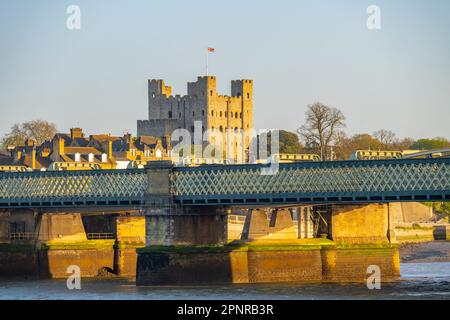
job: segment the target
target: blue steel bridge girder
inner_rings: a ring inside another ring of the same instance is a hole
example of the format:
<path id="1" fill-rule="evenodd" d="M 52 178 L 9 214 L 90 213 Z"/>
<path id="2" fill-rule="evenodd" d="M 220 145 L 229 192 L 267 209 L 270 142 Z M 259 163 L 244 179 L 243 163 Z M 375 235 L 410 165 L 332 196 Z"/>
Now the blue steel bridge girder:
<path id="1" fill-rule="evenodd" d="M 173 168 L 171 181 L 174 203 L 187 206 L 196 205 L 267 205 L 307 203 L 331 203 L 419 201 L 450 201 L 450 158 L 431 159 L 321 162 L 279 164 L 279 171 L 273 175 L 262 175 L 261 170 L 265 165 L 204 166 L 191 168 Z M 76 171 L 9 173 L 0 173 L 0 208 L 37 207 L 88 207 L 93 206 L 144 207 L 150 182 L 145 169 L 130 170 Z"/>

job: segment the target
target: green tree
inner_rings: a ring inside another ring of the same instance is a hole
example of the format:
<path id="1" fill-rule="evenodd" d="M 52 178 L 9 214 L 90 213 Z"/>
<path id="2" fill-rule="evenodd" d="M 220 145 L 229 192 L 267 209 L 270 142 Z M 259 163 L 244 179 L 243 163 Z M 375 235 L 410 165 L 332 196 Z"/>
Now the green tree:
<path id="1" fill-rule="evenodd" d="M 297 154 L 302 152 L 302 148 L 303 148 L 299 140 L 299 136 L 295 133 L 283 130 L 280 130 L 279 135 L 279 152 L 282 153 Z"/>
<path id="2" fill-rule="evenodd" d="M 3 148 L 5 148 L 10 145 L 18 146 L 23 145 L 27 139 L 31 139 L 35 141 L 38 145 L 42 144 L 44 141 L 52 139 L 56 132 L 56 125 L 50 122 L 42 120 L 33 120 L 20 124 L 16 124 L 11 127 L 11 131 L 4 136 L 1 140 L 1 144 Z"/>
<path id="3" fill-rule="evenodd" d="M 420 139 L 413 143 L 411 146 L 412 149 L 425 150 L 429 150 L 445 148 L 450 147 L 450 143 L 447 139 L 439 137 L 438 138 L 430 139 Z"/>

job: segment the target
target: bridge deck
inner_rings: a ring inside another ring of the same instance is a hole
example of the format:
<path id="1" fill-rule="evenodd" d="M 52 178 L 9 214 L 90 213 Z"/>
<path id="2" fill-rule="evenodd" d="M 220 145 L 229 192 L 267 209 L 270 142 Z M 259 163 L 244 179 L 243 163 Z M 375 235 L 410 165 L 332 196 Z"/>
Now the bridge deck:
<path id="1" fill-rule="evenodd" d="M 278 171 L 274 174 L 263 174 L 268 169 L 267 165 L 204 166 L 192 168 L 173 168 L 173 194 L 175 202 L 184 205 L 235 205 L 315 203 L 360 202 L 433 201 L 450 201 L 450 158 L 435 159 L 320 162 L 304 162 L 279 164 Z M 71 171 L 47 172 L 0 173 L 0 208 L 53 207 L 81 207 L 98 206 L 137 207 L 145 204 L 145 194 L 149 183 L 145 170 L 135 170 Z"/>

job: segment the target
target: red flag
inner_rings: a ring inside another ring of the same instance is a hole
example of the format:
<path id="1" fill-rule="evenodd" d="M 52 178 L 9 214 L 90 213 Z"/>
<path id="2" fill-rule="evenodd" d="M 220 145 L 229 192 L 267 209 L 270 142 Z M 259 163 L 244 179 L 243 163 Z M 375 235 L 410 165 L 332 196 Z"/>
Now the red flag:
<path id="1" fill-rule="evenodd" d="M 208 52 L 215 52 L 215 48 L 209 47 L 208 48 Z"/>

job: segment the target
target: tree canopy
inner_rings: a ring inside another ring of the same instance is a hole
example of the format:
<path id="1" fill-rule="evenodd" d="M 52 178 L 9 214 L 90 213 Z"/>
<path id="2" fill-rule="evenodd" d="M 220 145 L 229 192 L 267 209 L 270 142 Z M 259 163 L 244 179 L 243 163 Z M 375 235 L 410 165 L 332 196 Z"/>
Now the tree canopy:
<path id="1" fill-rule="evenodd" d="M 443 138 L 436 138 L 432 139 L 420 139 L 414 142 L 411 146 L 412 149 L 427 150 L 439 149 L 444 148 L 450 147 L 450 143 L 447 139 Z"/>
<path id="2" fill-rule="evenodd" d="M 5 135 L 1 140 L 1 144 L 4 149 L 9 145 L 20 146 L 24 145 L 27 139 L 32 139 L 38 146 L 47 140 L 51 140 L 56 133 L 56 124 L 43 120 L 32 120 L 20 124 L 16 124 L 12 126 L 10 132 Z"/>

